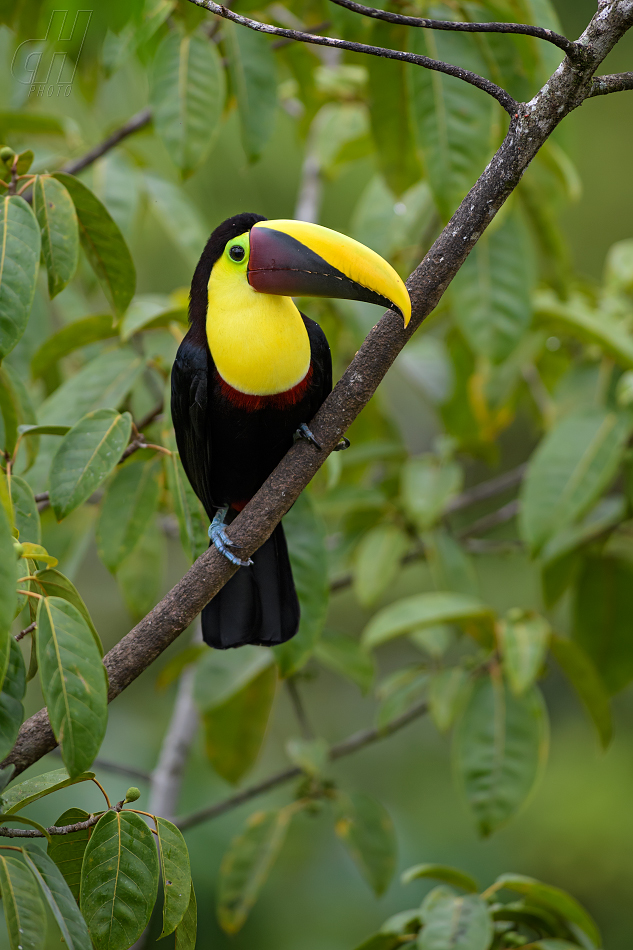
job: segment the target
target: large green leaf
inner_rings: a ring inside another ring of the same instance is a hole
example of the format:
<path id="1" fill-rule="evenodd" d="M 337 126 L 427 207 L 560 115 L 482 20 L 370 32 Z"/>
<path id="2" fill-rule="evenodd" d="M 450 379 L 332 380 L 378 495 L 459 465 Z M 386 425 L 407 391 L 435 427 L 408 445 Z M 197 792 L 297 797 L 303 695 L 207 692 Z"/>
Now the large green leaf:
<path id="1" fill-rule="evenodd" d="M 107 679 L 100 654 L 91 631 L 81 613 L 71 603 L 56 597 L 46 597 L 39 602 L 37 618 L 37 653 L 41 685 L 53 731 L 60 746 L 63 760 L 70 775 L 76 778 L 91 765 L 99 750 L 107 724 Z"/>
<path id="2" fill-rule="evenodd" d="M 157 51 L 153 66 L 151 101 L 154 125 L 172 160 L 185 174 L 190 173 L 199 165 L 208 153 L 217 132 L 223 109 L 225 93 L 224 73 L 216 45 L 207 37 L 199 34 L 183 34 L 174 30 L 167 34 Z"/>
<path id="3" fill-rule="evenodd" d="M 484 233 L 456 276 L 451 287 L 455 318 L 466 339 L 475 353 L 497 362 L 505 359 L 516 346 L 529 325 L 531 317 L 530 297 L 533 283 L 533 270 L 530 259 L 530 248 L 527 231 L 517 213 L 508 214 L 500 226 Z"/>
<path id="4" fill-rule="evenodd" d="M 348 635 L 334 631 L 325 629 L 315 649 L 315 655 L 319 662 L 328 667 L 335 672 L 356 683 L 364 694 L 369 692 L 373 683 L 376 670 L 373 656 L 362 648 L 358 640 Z"/>
<path id="5" fill-rule="evenodd" d="M 16 346 L 27 325 L 35 290 L 41 247 L 40 231 L 35 217 L 29 205 L 20 196 L 3 196 L 0 200 L 0 361 Z"/>
<path id="6" fill-rule="evenodd" d="M 499 639 L 505 671 L 512 690 L 518 696 L 525 692 L 537 679 L 545 659 L 551 630 L 548 622 L 538 614 L 530 611 L 524 611 L 517 608 L 509 611 L 500 627 Z"/>
<path id="7" fill-rule="evenodd" d="M 35 352 L 31 359 L 31 373 L 34 379 L 43 376 L 59 359 L 80 348 L 118 335 L 113 325 L 113 320 L 111 314 L 100 314 L 75 321 L 63 327 L 43 342 Z"/>
<path id="8" fill-rule="evenodd" d="M 280 810 L 259 811 L 250 815 L 245 830 L 232 841 L 222 861 L 220 872 L 218 900 L 218 916 L 221 927 L 228 934 L 237 933 L 243 925 L 268 875 L 285 839 L 287 828 L 295 806 L 290 805 Z"/>
<path id="9" fill-rule="evenodd" d="M 190 897 L 187 910 L 182 920 L 176 929 L 175 934 L 175 950 L 195 950 L 197 933 L 197 903 L 193 883 L 192 881 L 190 891 Z"/>
<path id="10" fill-rule="evenodd" d="M 372 137 L 375 143 L 379 167 L 393 193 L 398 197 L 421 177 L 421 170 L 415 154 L 410 126 L 406 77 L 407 65 L 379 57 L 370 56 L 366 61 L 369 75 L 369 101 Z M 367 42 L 371 45 L 391 49 L 407 48 L 406 28 L 374 20 Z"/>
<path id="11" fill-rule="evenodd" d="M 568 301 L 563 302 L 551 291 L 541 291 L 535 295 L 535 317 L 553 328 L 569 333 L 574 337 L 588 343 L 597 344 L 605 353 L 614 358 L 619 365 L 628 368 L 633 368 L 633 339 L 625 322 L 618 320 L 608 311 L 595 309 L 587 298 L 579 294 L 572 295 Z"/>
<path id="12" fill-rule="evenodd" d="M 201 555 L 208 548 L 208 519 L 186 476 L 181 462 L 175 450 L 175 440 L 170 432 L 166 443 L 173 453 L 164 459 L 168 486 L 172 503 L 178 522 L 181 543 L 187 557 L 192 561 Z"/>
<path id="13" fill-rule="evenodd" d="M 138 815 L 129 811 L 120 812 L 108 811 L 97 823 L 86 848 L 82 870 L 80 907 L 96 950 L 127 950 L 140 936 L 148 922 L 156 899 L 159 876 L 158 856 L 153 837 L 145 821 Z"/>
<path id="14" fill-rule="evenodd" d="M 609 746 L 613 733 L 613 724 L 608 692 L 602 679 L 591 659 L 578 643 L 552 634 L 550 646 L 553 655 L 585 706 L 597 730 L 603 748 Z"/>
<path id="15" fill-rule="evenodd" d="M 449 866 L 429 863 L 424 863 L 412 867 L 403 872 L 401 878 L 403 884 L 407 884 L 414 880 L 422 878 L 430 878 L 442 881 L 450 885 L 458 887 L 469 892 L 476 893 L 479 889 L 477 882 L 472 876 L 462 871 Z"/>
<path id="16" fill-rule="evenodd" d="M 633 653 L 631 649 L 631 635 L 633 619 L 633 564 L 628 560 L 609 556 L 601 557 L 596 555 L 585 558 L 577 581 L 573 609 L 573 637 L 586 652 L 595 665 L 609 692 L 616 693 L 633 680 Z"/>
<path id="17" fill-rule="evenodd" d="M 164 895 L 163 914 L 163 926 L 159 940 L 172 933 L 180 924 L 188 910 L 192 886 L 189 854 L 183 835 L 175 825 L 163 818 L 158 817 L 156 821 L 159 846 Z"/>
<path id="18" fill-rule="evenodd" d="M 392 820 L 383 805 L 364 793 L 358 792 L 348 796 L 341 796 L 338 805 L 337 821 L 335 826 L 337 835 L 341 838 L 361 873 L 376 895 L 381 896 L 389 886 L 395 870 L 397 844 Z"/>
<path id="19" fill-rule="evenodd" d="M 136 274 L 133 262 L 125 240 L 120 230 L 101 201 L 79 179 L 61 172 L 56 172 L 54 176 L 69 192 L 75 206 L 79 225 L 79 233 L 82 246 L 94 271 L 107 297 L 117 314 L 123 313 L 128 305 L 134 293 L 136 282 Z"/>
<path id="20" fill-rule="evenodd" d="M 195 267 L 208 237 L 208 230 L 197 208 L 182 188 L 156 175 L 145 172 L 145 181 L 151 209 L 175 244 L 183 253 L 190 267 Z"/>
<path id="21" fill-rule="evenodd" d="M 79 904 L 81 872 L 84 853 L 91 834 L 91 828 L 86 829 L 62 835 L 53 835 L 47 849 L 47 853 L 59 869 L 76 902 Z M 89 813 L 80 808 L 73 807 L 65 811 L 55 822 L 55 827 L 62 827 L 84 821 L 90 817 Z"/>
<path id="22" fill-rule="evenodd" d="M 38 884 L 32 872 L 21 855 L 19 857 L 5 851 L 0 851 L 0 888 L 11 950 L 43 950 L 46 942 L 46 916 Z"/>
<path id="23" fill-rule="evenodd" d="M 547 713 L 540 693 L 535 686 L 517 698 L 505 684 L 497 671 L 492 675 L 481 676 L 476 683 L 455 733 L 455 763 L 481 834 L 488 835 L 514 815 L 525 802 L 534 787 L 547 755 L 548 741 Z"/>
<path id="24" fill-rule="evenodd" d="M 62 291 L 73 276 L 77 268 L 79 251 L 79 241 L 78 222 L 74 204 L 67 190 L 61 182 L 51 177 L 37 175 L 35 182 L 33 196 L 33 206 L 41 232 L 43 258 L 47 268 L 49 294 L 52 298 Z"/>
<path id="25" fill-rule="evenodd" d="M 24 708 L 22 702 L 26 689 L 26 671 L 21 651 L 16 641 L 11 637 L 9 661 L 0 694 L 0 762 L 10 752 L 14 745 L 21 725 L 24 718 Z"/>
<path id="26" fill-rule="evenodd" d="M 62 440 L 52 462 L 50 474 L 50 501 L 59 522 L 86 500 L 115 468 L 129 440 L 132 420 L 129 413 L 119 414 L 116 410 L 102 409 L 85 415 Z"/>
<path id="27" fill-rule="evenodd" d="M 461 667 L 448 667 L 434 673 L 429 686 L 429 710 L 435 724 L 440 732 L 446 732 L 453 724 L 466 701 L 470 684 L 470 678 L 466 670 Z"/>
<path id="28" fill-rule="evenodd" d="M 446 896 L 434 901 L 422 916 L 424 924 L 418 943 L 419 950 L 488 950 L 493 936 L 493 924 L 486 904 L 479 896 L 471 894 L 463 897 Z"/>
<path id="29" fill-rule="evenodd" d="M 480 592 L 477 576 L 472 560 L 459 543 L 448 530 L 439 526 L 433 530 L 425 533 L 423 537 L 424 549 L 436 590 L 450 590 L 469 596 L 478 597 Z"/>
<path id="30" fill-rule="evenodd" d="M 546 542 L 558 532 L 582 516 L 591 506 L 612 480 L 620 463 L 631 426 L 631 420 L 626 416 L 596 408 L 571 414 L 562 419 L 546 436 L 532 456 L 522 490 L 522 502 L 519 522 L 523 537 L 533 553 L 538 553 Z"/>
<path id="31" fill-rule="evenodd" d="M 329 595 L 329 583 L 325 542 L 326 527 L 309 494 L 303 492 L 283 520 L 294 581 L 299 600 L 301 615 L 298 633 L 289 641 L 273 648 L 282 677 L 287 677 L 302 667 L 313 651 L 323 628 L 327 614 Z"/>
<path id="32" fill-rule="evenodd" d="M 442 516 L 449 502 L 461 489 L 463 475 L 460 466 L 452 462 L 442 464 L 434 456 L 425 455 L 409 459 L 404 465 L 401 472 L 401 501 L 406 513 L 420 530 L 427 530 Z"/>
<path id="33" fill-rule="evenodd" d="M 158 602 L 163 582 L 166 553 L 166 540 L 163 532 L 155 520 L 148 524 L 132 551 L 120 564 L 116 575 L 124 601 L 133 619 L 137 621 L 147 614 Z"/>
<path id="34" fill-rule="evenodd" d="M 0 412 L 2 416 L 1 424 L 4 429 L 4 451 L 9 455 L 13 455 L 19 435 L 23 425 L 36 423 L 36 415 L 28 392 L 21 377 L 12 366 L 6 363 L 0 367 Z M 38 446 L 38 439 L 33 439 L 27 444 L 28 466 L 30 467 L 37 454 Z"/>
<path id="35" fill-rule="evenodd" d="M 29 779 L 3 792 L 2 796 L 4 801 L 3 812 L 7 814 L 13 814 L 35 801 L 58 790 L 82 782 L 94 779 L 94 772 L 85 772 L 71 777 L 65 768 L 60 768 Z"/>
<path id="36" fill-rule="evenodd" d="M 90 629 L 101 655 L 103 655 L 103 649 L 100 638 L 87 608 L 80 594 L 72 582 L 60 572 L 52 568 L 47 568 L 36 572 L 36 578 L 35 585 L 37 590 L 50 597 L 54 596 L 67 601 L 75 607 L 83 617 Z"/>
<path id="37" fill-rule="evenodd" d="M 16 574 L 16 557 L 13 540 L 11 525 L 3 504 L 0 504 L 0 674 L 5 669 L 8 656 L 10 630 L 17 604 L 16 583 L 17 576 L 23 576 Z M 0 473 L 0 478 L 4 477 L 3 473 Z"/>
<path id="38" fill-rule="evenodd" d="M 158 479 L 161 463 L 160 455 L 147 461 L 132 462 L 122 467 L 116 474 L 108 488 L 102 506 L 96 536 L 98 553 L 106 567 L 114 572 L 133 549 L 156 512 L 159 497 L 160 485 Z"/>
<path id="39" fill-rule="evenodd" d="M 227 21 L 223 28 L 223 34 L 233 90 L 237 98 L 240 122 L 242 145 L 249 161 L 257 161 L 274 130 L 277 99 L 277 85 L 276 66 L 268 37 Z"/>
<path id="40" fill-rule="evenodd" d="M 132 350 L 127 348 L 119 348 L 102 354 L 90 361 L 76 373 L 68 378 L 55 392 L 42 403 L 37 414 L 41 424 L 73 424 L 79 421 L 87 412 L 103 408 L 117 409 L 135 384 L 144 367 L 145 361 Z"/>
<path id="41" fill-rule="evenodd" d="M 443 218 L 447 220 L 484 169 L 492 145 L 491 134 L 492 113 L 490 101 L 484 94 L 455 77 L 447 76 L 418 67 L 410 67 L 406 74 L 409 81 L 411 114 L 414 136 L 425 165 L 438 208 Z M 486 75 L 486 65 L 478 53 L 476 40 L 464 34 L 415 29 L 410 31 L 409 47 L 412 52 L 458 65 Z M 437 6 L 429 10 L 428 15 L 448 19 L 453 11 Z"/>
<path id="42" fill-rule="evenodd" d="M 41 531 L 40 518 L 33 492 L 29 484 L 17 475 L 11 475 L 11 497 L 14 508 L 15 525 L 19 533 L 19 540 L 22 542 L 26 541 L 35 544 L 41 544 Z"/>
<path id="43" fill-rule="evenodd" d="M 570 895 L 561 889 L 541 882 L 533 878 L 516 874 L 502 874 L 495 883 L 497 886 L 512 890 L 529 898 L 531 902 L 551 910 L 579 928 L 597 947 L 601 945 L 601 936 L 596 924 L 580 904 Z"/>
<path id="44" fill-rule="evenodd" d="M 458 623 L 467 625 L 471 623 L 489 631 L 494 615 L 492 609 L 474 598 L 459 593 L 439 592 L 431 592 L 404 598 L 380 610 L 376 613 L 363 632 L 363 643 L 368 648 L 374 648 L 387 641 L 421 627 L 430 626 L 440 623 Z"/>
<path id="45" fill-rule="evenodd" d="M 38 883 L 41 891 L 59 927 L 62 938 L 69 950 L 93 950 L 87 927 L 73 896 L 61 872 L 49 856 L 35 847 L 23 850 L 26 862 Z"/>
<path id="46" fill-rule="evenodd" d="M 400 570 L 400 562 L 410 545 L 410 538 L 399 526 L 391 524 L 382 524 L 371 529 L 362 539 L 356 550 L 354 569 L 354 592 L 359 603 L 366 608 L 374 606 L 393 583 Z"/>

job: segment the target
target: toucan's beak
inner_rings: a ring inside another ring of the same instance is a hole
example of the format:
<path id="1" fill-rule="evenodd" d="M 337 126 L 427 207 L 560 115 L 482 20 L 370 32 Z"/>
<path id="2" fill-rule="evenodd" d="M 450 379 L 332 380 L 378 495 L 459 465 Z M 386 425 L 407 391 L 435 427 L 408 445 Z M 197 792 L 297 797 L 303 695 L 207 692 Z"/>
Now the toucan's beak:
<path id="1" fill-rule="evenodd" d="M 319 225 L 287 219 L 260 221 L 250 231 L 250 252 L 247 274 L 249 283 L 255 291 L 285 296 L 316 296 L 358 300 L 376 304 L 401 313 L 406 327 L 411 317 L 411 304 L 408 292 L 402 280 L 393 268 L 375 252 L 349 237 Z"/>

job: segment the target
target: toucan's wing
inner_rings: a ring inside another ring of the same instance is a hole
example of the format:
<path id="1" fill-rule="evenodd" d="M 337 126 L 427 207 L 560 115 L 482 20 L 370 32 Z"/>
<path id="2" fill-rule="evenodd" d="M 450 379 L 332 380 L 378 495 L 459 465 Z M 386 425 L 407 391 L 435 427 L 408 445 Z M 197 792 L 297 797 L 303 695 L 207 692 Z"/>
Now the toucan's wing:
<path id="1" fill-rule="evenodd" d="M 212 447 L 208 422 L 208 367 L 209 357 L 206 346 L 195 343 L 190 330 L 179 347 L 172 370 L 171 385 L 171 401 L 172 417 L 179 454 L 189 481 L 208 512 L 214 508 L 209 493 L 212 457 Z"/>
<path id="2" fill-rule="evenodd" d="M 319 324 L 302 314 L 310 342 L 311 352 L 312 378 L 310 386 L 310 418 L 315 415 L 320 406 L 332 390 L 332 364 L 330 348 L 325 334 Z"/>

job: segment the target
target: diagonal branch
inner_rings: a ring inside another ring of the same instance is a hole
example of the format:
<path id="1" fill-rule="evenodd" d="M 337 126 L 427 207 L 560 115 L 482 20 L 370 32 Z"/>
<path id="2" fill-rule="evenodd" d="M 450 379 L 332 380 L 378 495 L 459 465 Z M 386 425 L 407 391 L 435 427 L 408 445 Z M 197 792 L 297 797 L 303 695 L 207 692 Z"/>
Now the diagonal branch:
<path id="1" fill-rule="evenodd" d="M 382 20 L 390 23 L 440 31 L 454 31 L 476 33 L 493 33 L 526 35 L 550 42 L 566 53 L 572 61 L 584 57 L 586 51 L 582 45 L 569 40 L 564 36 L 548 29 L 532 25 L 500 22 L 488 22 L 478 23 L 438 20 L 402 15 L 366 6 L 351 0 L 331 0 L 333 3 L 362 15 Z"/>
<path id="2" fill-rule="evenodd" d="M 79 158 L 68 162 L 61 168 L 62 172 L 75 175 L 93 163 L 121 142 L 125 138 L 149 125 L 152 119 L 152 114 L 150 108 L 145 108 L 134 116 L 99 144 Z"/>
<path id="3" fill-rule="evenodd" d="M 515 115 L 517 108 L 517 101 L 502 88 L 489 80 L 461 67 L 450 64 L 421 55 L 397 50 L 392 50 L 296 30 L 278 27 L 245 17 L 211 0 L 189 0 L 194 4 L 228 20 L 256 31 L 306 43 L 331 47 L 411 63 L 458 78 L 482 90 L 499 102 L 509 115 Z"/>
<path id="4" fill-rule="evenodd" d="M 633 72 L 625 72 L 623 73 L 607 75 L 594 78 L 589 97 L 593 97 L 617 92 L 633 90 Z"/>
<path id="5" fill-rule="evenodd" d="M 617 0 L 597 13 L 580 39 L 591 53 L 591 62 L 583 68 L 564 61 L 540 92 L 512 120 L 504 142 L 407 283 L 412 301 L 412 319 L 405 330 L 399 317 L 389 310 L 370 332 L 340 380 L 309 425 L 323 448 L 320 452 L 303 440 L 294 445 L 266 482 L 229 527 L 231 540 L 241 545 L 246 558 L 264 543 L 365 405 L 410 337 L 435 307 L 479 238 L 518 184 L 527 166 L 560 122 L 589 96 L 593 73 L 622 36 L 633 26 L 633 0 Z M 121 694 L 180 634 L 237 570 L 213 546 L 203 554 L 161 602 L 103 658 L 110 680 L 109 701 Z M 13 750 L 1 765 L 14 764 L 16 776 L 57 745 L 44 708 L 23 724 Z"/>

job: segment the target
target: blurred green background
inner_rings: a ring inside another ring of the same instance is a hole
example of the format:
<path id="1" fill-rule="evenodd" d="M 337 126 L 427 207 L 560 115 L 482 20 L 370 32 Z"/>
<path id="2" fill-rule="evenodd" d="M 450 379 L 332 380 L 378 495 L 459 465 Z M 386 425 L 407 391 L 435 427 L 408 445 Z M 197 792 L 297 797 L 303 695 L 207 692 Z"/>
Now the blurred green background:
<path id="1" fill-rule="evenodd" d="M 504 870 L 530 874 L 570 890 L 595 916 L 604 933 L 606 950 L 629 950 L 633 928 L 629 896 L 633 888 L 633 754 L 633 706 L 629 692 L 615 698 L 616 738 L 607 753 L 601 753 L 590 725 L 570 690 L 555 674 L 543 684 L 552 718 L 552 752 L 543 780 L 528 806 L 515 821 L 486 841 L 478 840 L 464 802 L 451 777 L 449 745 L 426 720 L 417 721 L 394 737 L 336 765 L 331 772 L 345 789 L 361 788 L 383 801 L 395 821 L 400 849 L 399 869 L 424 861 L 452 864 L 473 873 L 484 886 Z M 300 815 L 292 825 L 288 841 L 244 929 L 236 937 L 226 938 L 215 922 L 215 884 L 220 859 L 230 839 L 252 809 L 250 805 L 187 832 L 198 898 L 199 947 L 268 950 L 348 950 L 392 913 L 419 902 L 422 884 L 394 885 L 376 902 L 332 832 L 332 821 L 324 814 Z M 590 100 L 566 121 L 562 135 L 580 173 L 583 195 L 565 211 L 563 221 L 579 276 L 592 281 L 600 276 L 606 251 L 613 242 L 633 235 L 633 93 Z M 233 112 L 208 158 L 184 186 L 211 230 L 221 219 L 243 210 L 275 217 L 292 216 L 303 155 L 293 120 L 279 108 L 274 135 L 257 165 L 247 165 Z M 154 766 L 176 688 L 159 693 L 155 687 L 157 668 L 151 668 L 112 705 L 102 757 L 148 771 Z M 316 667 L 304 689 L 309 715 L 319 733 L 334 741 L 372 722 L 375 703 L 346 682 Z M 148 224 L 129 240 L 139 275 L 138 292 L 168 293 L 189 283 L 192 269 L 162 228 Z M 107 650 L 131 627 L 116 585 L 90 546 L 81 556 L 75 575 Z M 501 611 L 515 604 L 541 609 L 538 579 L 523 554 L 476 558 L 484 598 Z M 325 184 L 320 223 L 349 232 L 354 205 L 375 170 L 369 157 Z M 386 382 L 376 399 L 418 451 L 429 447 L 434 431 L 432 420 L 420 425 L 420 406 L 402 394 L 397 382 Z M 113 76 L 103 97 L 94 106 L 96 124 L 122 122 L 145 103 L 146 92 L 123 71 Z M 180 813 L 203 806 L 231 792 L 206 763 L 198 740 L 187 773 Z M 264 754 L 249 782 L 285 764 L 282 739 L 296 733 L 291 707 L 283 690 L 279 697 Z M 330 624 L 338 630 L 359 633 L 367 619 L 349 592 L 332 597 Z M 82 787 L 32 809 L 33 817 L 50 824 L 69 803 L 95 808 L 98 793 Z M 567 36 L 575 36 L 596 9 L 595 0 L 554 0 Z M 431 587 L 423 566 L 405 568 L 385 602 Z M 166 591 L 187 568 L 179 544 L 171 539 L 163 587 Z M 605 63 L 604 72 L 632 68 L 632 34 Z M 522 456 L 525 430 L 511 429 L 501 439 L 504 460 Z M 384 647 L 379 658 L 385 672 L 403 662 L 407 646 Z M 131 781 L 99 769 L 113 800 L 121 798 Z M 41 705 L 35 680 L 29 686 L 27 714 Z M 70 97 L 64 106 L 72 118 L 87 107 Z M 35 768 L 56 768 L 60 760 L 51 755 Z M 259 801 L 287 801 L 288 788 Z M 482 462 L 472 468 L 477 481 L 489 474 Z M 182 646 L 179 642 L 155 665 L 159 668 Z M 141 137 L 129 143 L 131 151 L 148 147 Z M 512 537 L 513 528 L 503 528 L 495 535 Z M 0 927 L 0 947 L 8 939 Z"/>

